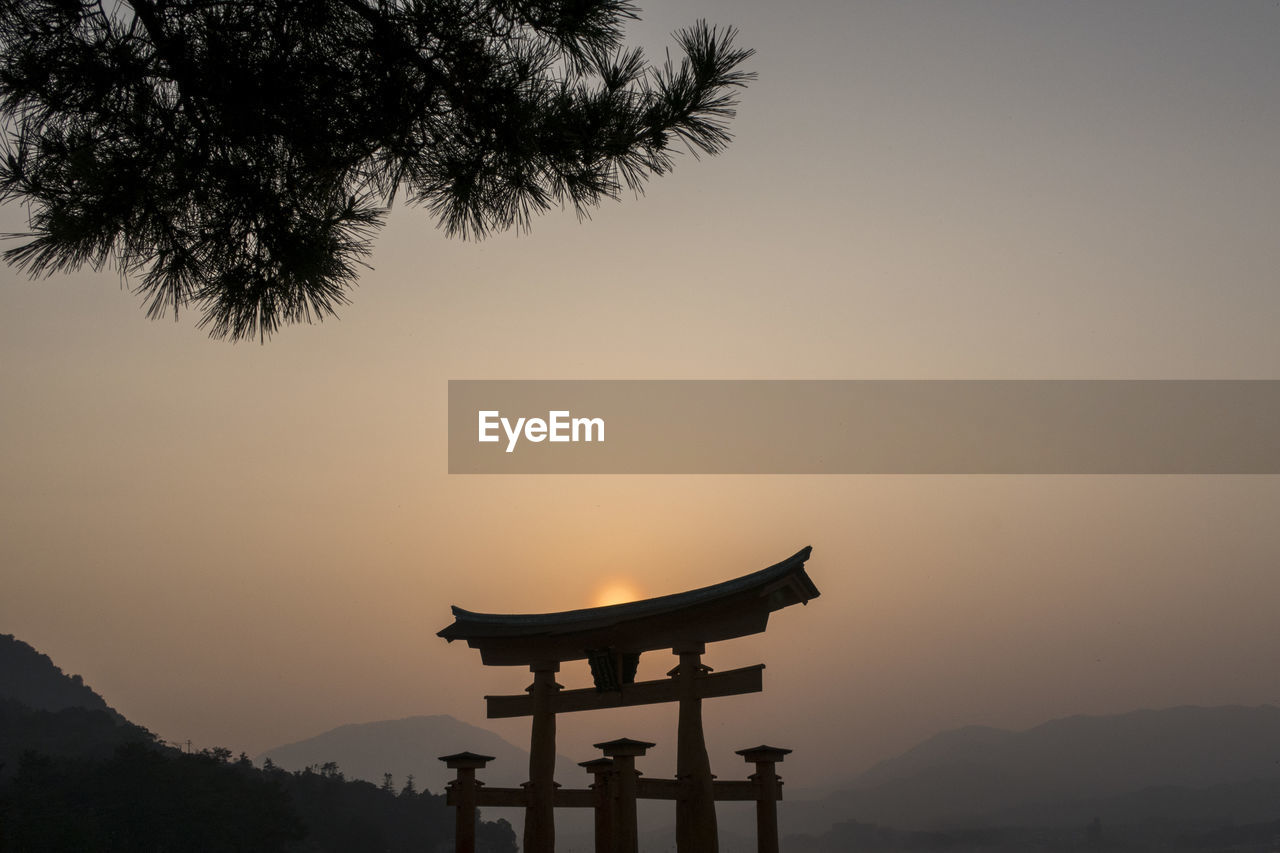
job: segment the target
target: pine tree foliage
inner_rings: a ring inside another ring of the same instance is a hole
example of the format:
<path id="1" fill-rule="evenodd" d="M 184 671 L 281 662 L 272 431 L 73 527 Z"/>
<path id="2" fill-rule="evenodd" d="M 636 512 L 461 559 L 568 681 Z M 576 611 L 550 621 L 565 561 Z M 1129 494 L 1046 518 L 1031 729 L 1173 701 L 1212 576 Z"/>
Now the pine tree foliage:
<path id="1" fill-rule="evenodd" d="M 579 214 L 672 169 L 675 153 L 716 154 L 726 146 L 738 90 L 753 77 L 741 68 L 752 52 L 735 46 L 735 30 L 701 23 L 674 34 L 682 55 L 654 64 L 623 44 L 623 27 L 638 11 L 622 0 L 0 0 L 0 108 L 5 124 L 0 199 L 26 202 L 30 229 L 4 257 L 33 276 L 114 265 L 142 296 L 152 317 L 194 308 L 215 338 L 266 338 L 284 324 L 325 318 L 346 301 L 391 203 L 398 198 L 427 207 L 449 235 L 472 239 L 512 227 L 524 229 L 536 213 L 567 205 Z"/>

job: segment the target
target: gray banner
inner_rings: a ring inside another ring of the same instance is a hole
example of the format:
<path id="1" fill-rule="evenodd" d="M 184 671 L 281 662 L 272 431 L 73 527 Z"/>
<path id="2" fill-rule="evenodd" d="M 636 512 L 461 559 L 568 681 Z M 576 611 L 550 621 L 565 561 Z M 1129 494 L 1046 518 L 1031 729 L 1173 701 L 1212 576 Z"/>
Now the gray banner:
<path id="1" fill-rule="evenodd" d="M 1280 380 L 854 381 L 589 380 L 511 381 L 449 381 L 449 473 L 746 474 L 1280 474 Z"/>

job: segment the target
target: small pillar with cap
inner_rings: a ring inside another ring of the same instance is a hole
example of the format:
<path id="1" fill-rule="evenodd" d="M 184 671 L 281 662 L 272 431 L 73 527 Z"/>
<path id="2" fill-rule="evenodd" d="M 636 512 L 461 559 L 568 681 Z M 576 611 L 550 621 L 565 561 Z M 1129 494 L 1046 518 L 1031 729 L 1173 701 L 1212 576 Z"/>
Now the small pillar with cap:
<path id="1" fill-rule="evenodd" d="M 457 770 L 457 777 L 447 785 L 448 798 L 455 807 L 455 853 L 476 853 L 477 791 L 479 784 L 475 777 L 475 771 L 482 768 L 495 757 L 466 752 L 438 758 L 450 769 Z"/>
<path id="2" fill-rule="evenodd" d="M 758 747 L 735 751 L 749 763 L 755 763 L 756 772 L 749 777 L 757 786 L 757 853 L 779 853 L 777 810 L 776 802 L 781 798 L 781 780 L 774 767 L 792 750 L 762 745 Z"/>
<path id="3" fill-rule="evenodd" d="M 614 797 L 614 764 L 613 759 L 602 757 L 589 761 L 579 763 L 592 775 L 593 781 L 590 787 L 595 794 L 594 819 L 594 853 L 613 853 L 613 831 L 615 806 Z"/>
<path id="4" fill-rule="evenodd" d="M 614 853 L 638 853 L 637 806 L 637 781 L 640 774 L 635 768 L 635 758 L 643 755 L 656 744 L 625 738 L 596 744 L 595 748 L 602 750 L 606 756 L 613 759 L 614 770 L 612 776 L 614 783 L 613 835 L 615 842 Z"/>

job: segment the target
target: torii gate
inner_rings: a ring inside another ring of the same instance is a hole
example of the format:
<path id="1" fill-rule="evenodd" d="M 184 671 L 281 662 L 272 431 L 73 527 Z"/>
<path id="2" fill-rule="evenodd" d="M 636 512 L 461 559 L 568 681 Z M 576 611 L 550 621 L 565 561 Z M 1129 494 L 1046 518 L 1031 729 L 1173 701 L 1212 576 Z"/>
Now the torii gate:
<path id="1" fill-rule="evenodd" d="M 764 632 L 771 612 L 819 596 L 819 591 L 803 569 L 812 549 L 808 546 L 790 558 L 768 568 L 712 586 L 624 604 L 547 614 L 484 614 L 453 607 L 454 623 L 437 633 L 448 641 L 461 640 L 480 651 L 484 666 L 530 666 L 534 680 L 524 695 L 486 696 L 488 718 L 532 716 L 529 781 L 513 800 L 526 808 L 523 850 L 527 853 L 554 853 L 556 713 L 678 701 L 679 705 L 675 791 L 677 846 L 680 853 L 717 853 L 716 790 L 705 745 L 700 700 L 762 691 L 763 664 L 714 674 L 700 662 L 706 644 Z M 634 682 L 641 652 L 670 648 L 680 662 L 664 679 Z M 566 691 L 554 680 L 562 662 L 588 659 L 595 687 Z"/>

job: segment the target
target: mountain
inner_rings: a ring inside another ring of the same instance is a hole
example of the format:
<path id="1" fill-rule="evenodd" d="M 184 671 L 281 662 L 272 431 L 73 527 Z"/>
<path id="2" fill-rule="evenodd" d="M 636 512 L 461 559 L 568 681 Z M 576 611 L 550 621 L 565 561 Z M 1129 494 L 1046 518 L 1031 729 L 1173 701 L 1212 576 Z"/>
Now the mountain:
<path id="1" fill-rule="evenodd" d="M 347 777 L 363 779 L 380 784 L 385 773 L 392 773 L 397 788 L 402 785 L 409 774 L 413 774 L 417 788 L 440 792 L 453 776 L 438 756 L 467 751 L 494 756 L 494 761 L 476 775 L 488 786 L 517 786 L 528 778 L 528 753 L 488 730 L 467 724 L 447 715 L 433 715 L 342 726 L 301 741 L 267 750 L 257 757 L 258 761 L 269 759 L 278 766 L 295 771 L 333 761 Z M 562 784 L 584 787 L 589 781 L 588 775 L 570 759 L 558 755 L 556 773 Z"/>
<path id="2" fill-rule="evenodd" d="M 84 683 L 80 675 L 66 676 L 49 657 L 11 635 L 0 634 L 0 698 L 13 700 L 31 709 L 55 712 L 68 708 L 80 708 L 104 711 L 118 721 L 125 720 L 100 695 Z"/>
<path id="3" fill-rule="evenodd" d="M 845 820 L 905 828 L 928 828 L 1026 823 L 1049 824 L 1079 821 L 1082 815 L 1106 813 L 1118 821 L 1126 814 L 1158 816 L 1200 813 L 1238 820 L 1261 820 L 1258 807 L 1280 778 L 1280 707 L 1182 707 L 1109 716 L 1076 716 L 1055 720 L 1021 732 L 973 726 L 941 733 L 851 779 L 821 801 L 784 803 L 781 819 L 786 831 L 813 833 Z M 1280 816 L 1279 800 L 1269 818 Z"/>
<path id="4" fill-rule="evenodd" d="M 48 756 L 104 759 L 125 743 L 154 743 L 154 736 L 144 728 L 134 725 L 113 709 L 77 675 L 68 677 L 48 657 L 11 635 L 0 635 L 0 782 L 9 779 L 17 771 L 23 754 L 31 750 Z"/>

